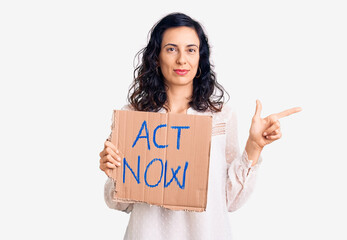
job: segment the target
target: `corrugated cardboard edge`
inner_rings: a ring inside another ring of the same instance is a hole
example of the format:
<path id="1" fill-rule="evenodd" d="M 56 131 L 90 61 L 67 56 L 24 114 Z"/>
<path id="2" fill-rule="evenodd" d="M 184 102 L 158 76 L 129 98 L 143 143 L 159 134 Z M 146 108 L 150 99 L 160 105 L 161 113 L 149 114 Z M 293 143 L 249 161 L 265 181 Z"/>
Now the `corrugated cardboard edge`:
<path id="1" fill-rule="evenodd" d="M 192 212 L 202 212 L 206 211 L 206 209 L 208 198 L 208 193 L 209 181 L 207 181 L 206 194 L 206 204 L 203 208 L 197 207 L 184 206 L 166 205 L 165 204 L 159 205 L 156 204 L 154 205 L 150 203 L 143 201 L 139 201 L 122 198 L 120 198 L 116 196 L 117 190 L 116 191 L 117 175 L 114 173 L 117 172 L 112 170 L 111 175 L 111 177 L 114 183 L 114 185 L 113 200 L 124 203 L 144 203 L 155 206 L 159 206 L 168 209 L 178 211 L 178 210 Z M 118 131 L 118 127 L 116 128 L 115 127 L 116 124 L 118 124 L 118 120 L 119 116 L 118 112 L 121 111 L 125 111 L 123 110 L 115 110 L 113 111 L 112 120 L 113 118 L 112 124 L 111 139 L 112 139 L 114 132 L 113 134 L 113 129 L 116 129 L 116 131 Z M 196 114 L 197 116 L 205 116 L 211 118 L 211 134 L 209 140 L 208 157 L 209 155 L 208 167 L 207 169 L 209 173 L 209 170 L 210 164 L 211 142 L 213 125 L 213 117 L 210 115 L 200 115 Z M 166 119 L 168 119 L 168 114 L 170 113 L 163 113 L 166 115 Z M 118 132 L 116 132 L 115 131 L 116 136 Z M 195 114 L 191 114 L 191 115 L 195 115 Z M 208 177 L 209 179 L 209 175 L 208 173 Z M 118 144 L 117 142 L 116 147 Z"/>
<path id="2" fill-rule="evenodd" d="M 208 168 L 208 173 L 210 172 L 210 171 L 209 167 L 210 169 L 211 153 L 211 147 L 212 135 L 213 123 L 213 119 L 212 115 L 208 115 L 211 119 L 211 134 L 209 140 L 208 157 L 209 155 Z M 206 205 L 203 211 L 206 211 L 206 208 L 208 200 L 208 196 L 209 182 L 209 173 L 208 176 L 208 178 L 206 190 Z"/>
<path id="3" fill-rule="evenodd" d="M 119 198 L 115 196 L 116 192 L 117 191 L 114 191 L 113 196 L 113 200 L 123 203 L 145 203 L 152 206 L 157 206 L 172 210 L 179 211 L 179 210 L 183 211 L 194 212 L 202 212 L 206 211 L 206 207 L 204 208 L 192 207 L 186 206 L 182 207 L 184 206 L 167 205 L 163 205 L 151 204 L 147 202 L 143 201 L 136 201 L 127 199 Z"/>
<path id="4" fill-rule="evenodd" d="M 118 110 L 113 110 L 112 118 L 112 122 L 111 129 L 112 127 L 111 136 L 110 138 L 112 142 L 113 137 L 118 135 L 118 131 L 119 127 L 115 128 L 115 126 L 119 124 L 118 120 L 119 118 Z M 117 191 L 116 190 L 117 177 L 116 173 L 116 169 L 113 169 L 111 172 L 110 176 L 113 181 L 114 185 L 114 189 L 113 198 L 115 201 L 116 199 L 115 195 Z M 116 148 L 118 145 L 118 138 L 116 138 L 117 143 L 116 144 Z M 129 202 L 128 200 L 127 202 Z"/>

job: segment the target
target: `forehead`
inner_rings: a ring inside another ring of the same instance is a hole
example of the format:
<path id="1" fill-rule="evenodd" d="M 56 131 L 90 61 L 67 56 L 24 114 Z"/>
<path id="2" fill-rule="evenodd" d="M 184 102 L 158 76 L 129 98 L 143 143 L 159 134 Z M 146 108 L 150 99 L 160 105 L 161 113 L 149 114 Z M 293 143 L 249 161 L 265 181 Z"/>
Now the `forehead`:
<path id="1" fill-rule="evenodd" d="M 199 46 L 199 39 L 197 34 L 194 28 L 192 28 L 183 26 L 181 27 L 176 27 L 167 29 L 163 34 L 162 45 L 163 46 L 166 44 L 170 43 L 178 45 L 184 45 L 194 44 L 198 46 Z"/>

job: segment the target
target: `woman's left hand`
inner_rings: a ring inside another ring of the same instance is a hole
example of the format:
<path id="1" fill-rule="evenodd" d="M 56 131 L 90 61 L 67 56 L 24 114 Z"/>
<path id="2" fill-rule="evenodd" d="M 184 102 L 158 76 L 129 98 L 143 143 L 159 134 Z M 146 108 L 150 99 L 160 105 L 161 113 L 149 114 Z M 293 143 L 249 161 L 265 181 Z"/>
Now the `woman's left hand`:
<path id="1" fill-rule="evenodd" d="M 281 112 L 280 113 L 272 114 L 264 118 L 260 116 L 262 108 L 261 102 L 258 99 L 256 102 L 256 111 L 252 119 L 252 123 L 249 132 L 249 137 L 248 141 L 252 142 L 252 146 L 254 144 L 261 149 L 266 145 L 272 143 L 272 142 L 281 138 L 282 134 L 281 132 L 279 119 L 301 111 L 302 109 L 299 107 L 292 108 Z"/>

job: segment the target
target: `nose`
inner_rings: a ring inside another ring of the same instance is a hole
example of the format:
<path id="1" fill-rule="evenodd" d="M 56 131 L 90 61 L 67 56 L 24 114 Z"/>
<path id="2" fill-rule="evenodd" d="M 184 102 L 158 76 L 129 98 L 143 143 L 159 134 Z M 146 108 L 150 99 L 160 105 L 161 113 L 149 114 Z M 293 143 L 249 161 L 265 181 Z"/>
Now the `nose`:
<path id="1" fill-rule="evenodd" d="M 184 53 L 180 52 L 177 56 L 177 62 L 176 60 L 177 64 L 183 65 L 186 64 L 186 57 Z"/>

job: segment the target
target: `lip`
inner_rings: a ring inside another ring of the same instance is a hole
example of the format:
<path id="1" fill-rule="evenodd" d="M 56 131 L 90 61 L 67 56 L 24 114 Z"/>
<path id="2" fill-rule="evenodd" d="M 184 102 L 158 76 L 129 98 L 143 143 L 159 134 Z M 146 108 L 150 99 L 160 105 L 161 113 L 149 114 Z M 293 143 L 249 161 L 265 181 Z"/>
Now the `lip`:
<path id="1" fill-rule="evenodd" d="M 182 76 L 187 74 L 189 71 L 190 70 L 182 69 L 174 69 L 174 72 L 177 74 Z"/>

